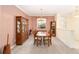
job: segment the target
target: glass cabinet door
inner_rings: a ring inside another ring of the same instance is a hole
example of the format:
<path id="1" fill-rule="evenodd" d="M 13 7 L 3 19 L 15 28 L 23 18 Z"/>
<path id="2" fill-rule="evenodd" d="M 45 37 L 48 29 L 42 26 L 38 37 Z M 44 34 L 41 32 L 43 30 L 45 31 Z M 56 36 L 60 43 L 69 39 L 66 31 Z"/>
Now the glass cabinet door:
<path id="1" fill-rule="evenodd" d="M 23 18 L 22 23 L 22 32 L 25 32 L 25 27 L 26 29 L 25 25 L 26 27 L 25 20 Z"/>
<path id="2" fill-rule="evenodd" d="M 17 33 L 20 33 L 20 21 L 17 21 Z"/>

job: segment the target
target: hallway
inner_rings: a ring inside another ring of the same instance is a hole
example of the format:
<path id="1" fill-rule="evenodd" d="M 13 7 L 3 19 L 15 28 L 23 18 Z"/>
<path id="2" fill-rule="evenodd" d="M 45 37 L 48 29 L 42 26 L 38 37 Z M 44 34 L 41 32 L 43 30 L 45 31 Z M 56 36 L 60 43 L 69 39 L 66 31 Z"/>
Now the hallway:
<path id="1" fill-rule="evenodd" d="M 32 34 L 29 38 L 23 45 L 17 46 L 12 50 L 12 54 L 73 54 L 77 53 L 75 54 L 79 53 L 77 50 L 73 49 L 68 47 L 64 44 L 58 39 L 56 38 L 52 38 L 52 46 L 49 47 L 45 46 L 42 45 L 42 46 L 37 47 L 33 45 L 33 37 Z"/>

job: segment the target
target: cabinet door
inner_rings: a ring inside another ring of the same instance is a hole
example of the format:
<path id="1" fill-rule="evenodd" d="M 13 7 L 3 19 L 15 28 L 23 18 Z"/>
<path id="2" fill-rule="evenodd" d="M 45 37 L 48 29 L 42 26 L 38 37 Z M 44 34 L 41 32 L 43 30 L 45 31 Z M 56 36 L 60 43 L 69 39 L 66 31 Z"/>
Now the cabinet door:
<path id="1" fill-rule="evenodd" d="M 22 32 L 26 32 L 26 19 L 22 19 Z"/>
<path id="2" fill-rule="evenodd" d="M 17 33 L 20 33 L 21 31 L 21 22 L 17 20 Z"/>

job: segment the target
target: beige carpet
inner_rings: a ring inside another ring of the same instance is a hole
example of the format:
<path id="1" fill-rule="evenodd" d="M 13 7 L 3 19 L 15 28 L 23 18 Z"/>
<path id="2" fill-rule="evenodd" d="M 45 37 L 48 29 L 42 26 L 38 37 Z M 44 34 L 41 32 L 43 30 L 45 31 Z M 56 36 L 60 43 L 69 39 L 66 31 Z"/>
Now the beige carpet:
<path id="1" fill-rule="evenodd" d="M 31 35 L 27 41 L 22 45 L 17 46 L 12 50 L 12 54 L 75 54 L 79 53 L 77 50 L 73 49 L 72 49 L 68 47 L 64 44 L 58 39 L 56 38 L 52 38 L 52 45 L 50 47 L 46 46 L 45 47 L 42 43 L 42 46 L 37 47 L 33 45 L 33 41 L 34 39 L 32 35 Z"/>

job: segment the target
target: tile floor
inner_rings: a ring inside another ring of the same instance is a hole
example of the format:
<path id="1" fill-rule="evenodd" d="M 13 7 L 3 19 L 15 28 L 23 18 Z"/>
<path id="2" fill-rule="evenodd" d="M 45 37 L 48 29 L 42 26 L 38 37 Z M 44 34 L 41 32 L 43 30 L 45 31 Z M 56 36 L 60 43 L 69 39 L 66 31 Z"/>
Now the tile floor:
<path id="1" fill-rule="evenodd" d="M 56 38 L 52 38 L 52 45 L 50 47 L 42 45 L 42 46 L 37 47 L 33 45 L 33 39 L 34 41 L 32 34 L 27 41 L 22 45 L 17 46 L 12 50 L 12 54 L 78 54 L 79 52 L 79 51 L 76 50 L 68 47 L 58 39 Z"/>

